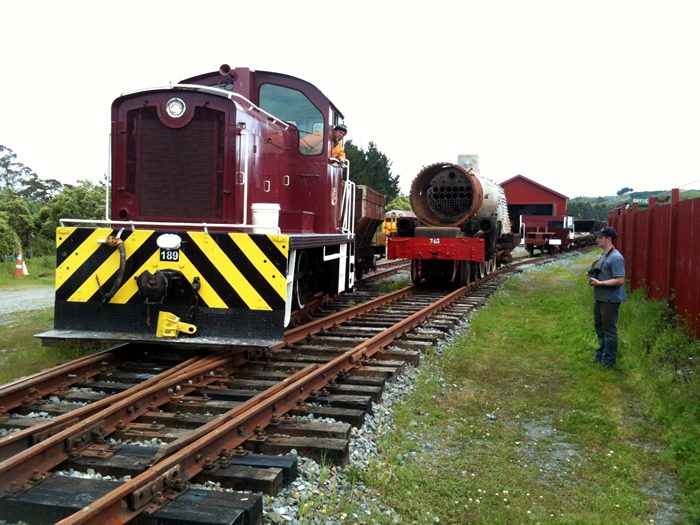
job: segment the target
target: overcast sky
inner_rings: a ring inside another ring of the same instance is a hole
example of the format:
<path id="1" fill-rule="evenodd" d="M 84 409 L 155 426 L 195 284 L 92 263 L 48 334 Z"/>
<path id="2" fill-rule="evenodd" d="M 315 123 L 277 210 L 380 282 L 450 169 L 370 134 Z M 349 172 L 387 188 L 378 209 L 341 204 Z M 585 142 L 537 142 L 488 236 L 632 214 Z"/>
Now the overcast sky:
<path id="1" fill-rule="evenodd" d="M 223 63 L 291 74 L 316 84 L 345 114 L 350 139 L 363 146 L 372 140 L 393 162 L 393 171 L 400 175 L 404 192 L 421 166 L 440 161 L 455 161 L 459 153 L 479 153 L 482 174 L 499 182 L 520 173 L 569 196 L 613 194 L 625 185 L 638 190 L 700 187 L 698 160 L 700 137 L 700 4 L 692 1 L 431 1 L 418 4 L 359 0 L 345 2 L 281 1 L 124 1 L 114 2 L 4 2 L 1 8 L 0 141 L 42 177 L 71 182 L 83 178 L 98 180 L 107 169 L 110 103 L 123 92 L 162 85 L 216 69 Z"/>

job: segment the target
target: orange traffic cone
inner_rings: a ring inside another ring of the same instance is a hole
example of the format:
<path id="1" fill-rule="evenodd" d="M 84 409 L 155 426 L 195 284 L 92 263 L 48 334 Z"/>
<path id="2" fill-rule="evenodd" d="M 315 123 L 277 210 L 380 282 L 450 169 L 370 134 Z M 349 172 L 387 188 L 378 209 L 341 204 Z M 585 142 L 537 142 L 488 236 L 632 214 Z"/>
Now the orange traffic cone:
<path id="1" fill-rule="evenodd" d="M 23 255 L 21 251 L 20 251 L 17 258 L 14 276 L 14 278 L 22 278 L 24 275 L 24 269 L 25 267 L 23 259 Z"/>

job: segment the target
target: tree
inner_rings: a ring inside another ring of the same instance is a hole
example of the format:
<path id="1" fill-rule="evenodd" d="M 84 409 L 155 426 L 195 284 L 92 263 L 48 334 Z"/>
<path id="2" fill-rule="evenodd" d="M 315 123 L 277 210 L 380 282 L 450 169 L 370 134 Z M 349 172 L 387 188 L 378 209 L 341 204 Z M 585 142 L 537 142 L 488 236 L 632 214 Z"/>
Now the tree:
<path id="1" fill-rule="evenodd" d="M 17 193 L 22 197 L 30 201 L 41 202 L 46 202 L 63 191 L 64 185 L 56 179 L 40 179 L 35 173 L 31 173 L 24 181 L 24 187 Z"/>
<path id="2" fill-rule="evenodd" d="M 18 161 L 16 154 L 9 148 L 0 144 L 0 190 L 11 190 L 21 197 L 30 201 L 40 201 L 44 202 L 56 195 L 63 189 L 63 185 L 58 181 L 54 179 L 43 180 L 30 168 Z"/>
<path id="3" fill-rule="evenodd" d="M 53 249 L 56 228 L 59 224 L 60 219 L 65 218 L 90 219 L 104 219 L 105 187 L 89 181 L 83 180 L 78 182 L 77 186 L 68 188 L 50 200 L 38 213 L 35 220 L 40 244 L 39 250 L 44 253 L 50 253 Z"/>
<path id="4" fill-rule="evenodd" d="M 616 194 L 618 197 L 626 193 L 634 191 L 633 190 L 633 188 L 627 187 L 623 187 L 623 188 L 619 190 Z"/>
<path id="5" fill-rule="evenodd" d="M 19 175 L 20 163 L 18 163 L 16 154 L 10 149 L 4 146 L 0 145 L 0 189 L 14 189 L 18 182 Z"/>
<path id="6" fill-rule="evenodd" d="M 6 260 L 14 257 L 18 250 L 19 246 L 19 240 L 16 234 L 7 221 L 7 214 L 3 212 L 0 212 L 0 260 Z"/>
<path id="7" fill-rule="evenodd" d="M 33 218 L 29 208 L 25 202 L 13 191 L 8 189 L 0 190 L 0 212 L 4 213 L 6 224 L 10 226 L 14 231 L 21 244 L 21 247 L 27 252 L 31 252 L 31 242 L 35 227 Z"/>
<path id="8" fill-rule="evenodd" d="M 398 196 L 399 192 L 399 176 L 392 175 L 391 170 L 391 162 L 387 156 L 379 150 L 375 143 L 370 142 L 366 151 L 349 141 L 345 145 L 345 149 L 346 155 L 350 164 L 350 177 L 355 183 L 368 186 L 384 194 L 388 201 Z"/>
<path id="9" fill-rule="evenodd" d="M 17 160 L 17 155 L 9 148 L 0 144 L 0 189 L 8 189 L 17 192 L 23 189 L 25 180 L 30 177 L 33 171 Z"/>
<path id="10" fill-rule="evenodd" d="M 410 201 L 408 196 L 403 195 L 399 195 L 392 200 L 387 202 L 386 206 L 386 210 L 396 210 L 411 211 L 412 209 Z"/>
<path id="11" fill-rule="evenodd" d="M 608 217 L 608 210 L 613 208 L 608 202 L 597 199 L 579 197 L 574 199 L 570 200 L 567 206 L 567 214 L 579 218 L 583 218 L 594 219 L 602 221 L 607 221 Z"/>

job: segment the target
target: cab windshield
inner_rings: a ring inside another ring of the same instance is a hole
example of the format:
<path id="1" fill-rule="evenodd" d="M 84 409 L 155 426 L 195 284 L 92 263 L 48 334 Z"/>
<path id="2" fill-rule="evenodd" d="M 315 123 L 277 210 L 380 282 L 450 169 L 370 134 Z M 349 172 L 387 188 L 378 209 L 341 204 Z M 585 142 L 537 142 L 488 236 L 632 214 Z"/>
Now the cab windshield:
<path id="1" fill-rule="evenodd" d="M 303 155 L 319 155 L 323 152 L 325 140 L 325 134 L 323 117 L 321 112 L 301 91 L 278 85 L 266 83 L 260 87 L 259 98 L 259 104 L 262 109 L 275 116 L 295 126 L 299 131 L 299 152 Z"/>

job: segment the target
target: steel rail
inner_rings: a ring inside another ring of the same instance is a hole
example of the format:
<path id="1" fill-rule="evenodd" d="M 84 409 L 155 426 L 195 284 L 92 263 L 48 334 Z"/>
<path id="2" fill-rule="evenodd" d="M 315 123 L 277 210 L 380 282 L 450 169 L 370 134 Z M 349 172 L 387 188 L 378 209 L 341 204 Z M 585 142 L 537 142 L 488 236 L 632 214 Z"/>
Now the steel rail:
<path id="1" fill-rule="evenodd" d="M 403 298 L 415 292 L 415 287 L 409 286 L 357 305 L 331 314 L 285 331 L 283 343 L 272 348 L 279 349 L 283 347 L 303 340 L 309 336 L 330 328 L 364 314 Z"/>
<path id="2" fill-rule="evenodd" d="M 302 341 L 308 337 L 338 325 L 356 317 L 364 314 L 403 298 L 416 291 L 416 286 L 408 286 L 357 305 L 303 324 L 285 331 L 283 342 L 273 347 L 274 351 L 289 345 Z M 510 263 L 495 270 L 480 280 L 470 284 L 478 284 L 493 276 L 509 271 L 518 266 L 533 262 L 529 260 Z M 407 265 L 411 262 L 400 261 L 400 264 L 387 270 L 386 274 L 402 269 L 403 265 Z M 369 278 L 381 278 L 384 274 L 369 275 Z"/>
<path id="3" fill-rule="evenodd" d="M 378 263 L 376 266 L 377 271 L 387 268 L 391 268 L 408 264 L 411 264 L 411 260 L 407 259 L 394 259 L 388 260 L 384 263 Z"/>
<path id="4" fill-rule="evenodd" d="M 26 402 L 31 402 L 55 391 L 66 387 L 109 369 L 118 364 L 120 358 L 113 352 L 124 345 L 120 345 L 94 355 L 83 357 L 19 379 L 0 387 L 0 415 L 20 406 Z"/>
<path id="5" fill-rule="evenodd" d="M 323 388 L 340 374 L 348 372 L 404 334 L 456 300 L 474 285 L 469 285 L 458 289 L 422 309 L 377 335 L 322 365 L 312 365 L 302 370 L 298 379 L 281 388 L 273 387 L 225 414 L 215 423 L 211 423 L 211 431 L 170 456 L 166 457 L 139 475 L 96 500 L 76 513 L 60 521 L 59 525 L 90 524 L 98 525 L 126 523 L 142 513 L 155 511 L 165 500 L 166 493 L 170 490 L 181 491 L 187 482 L 219 458 L 225 461 L 233 449 L 257 434 L 274 420 L 294 408 L 298 402 L 303 401 Z"/>
<path id="6" fill-rule="evenodd" d="M 193 357 L 128 389 L 99 400 L 30 427 L 24 429 L 18 432 L 14 432 L 0 439 L 0 461 L 3 461 L 44 440 L 54 434 L 60 432 L 99 411 L 150 386 L 155 385 L 171 376 L 187 369 L 203 359 L 203 357 Z"/>
<path id="7" fill-rule="evenodd" d="M 317 366 L 313 364 L 302 369 L 297 372 L 258 394 L 243 404 L 216 418 L 196 429 L 190 433 L 168 444 L 157 453 L 153 462 L 155 464 L 208 434 L 235 417 L 244 414 L 251 406 L 255 406 L 276 393 L 302 378 Z"/>
<path id="8" fill-rule="evenodd" d="M 181 370 L 191 366 L 203 358 L 192 358 L 126 390 L 36 425 L 8 435 L 0 439 L 0 461 L 3 461 L 37 443 L 69 427 L 99 411 L 171 376 Z M 38 399 L 46 395 L 83 379 L 92 369 L 87 367 L 96 363 L 104 365 L 106 356 L 102 353 L 95 356 L 80 359 L 38 374 L 32 377 L 33 381 L 21 389 L 17 382 L 6 386 L 14 388 L 16 401 L 9 408 L 14 408 L 24 403 L 28 398 L 26 392 L 29 388 L 36 388 L 36 394 L 30 399 Z M 385 295 L 285 331 L 285 342 L 273 348 L 277 349 L 302 340 L 309 336 L 405 297 L 414 290 L 411 286 Z M 61 378 L 67 375 L 76 374 L 76 370 L 82 370 L 80 376 L 70 381 L 46 381 L 45 373 L 50 372 L 52 377 Z"/>
<path id="9" fill-rule="evenodd" d="M 31 478 L 41 475 L 90 445 L 117 430 L 124 428 L 126 424 L 144 415 L 146 412 L 224 378 L 215 373 L 232 374 L 245 359 L 241 352 L 227 356 L 208 356 L 176 374 L 148 387 L 139 389 L 130 395 L 34 445 L 0 463 L 0 497 L 6 491 L 24 484 Z"/>
<path id="10" fill-rule="evenodd" d="M 502 267 L 480 280 L 460 288 L 325 364 L 311 366 L 265 391 L 200 428 L 192 438 L 177 444 L 181 449 L 170 456 L 161 456 L 161 461 L 137 477 L 104 496 L 60 523 L 124 523 L 147 509 L 154 510 L 165 501 L 159 496 L 169 489 L 183 490 L 184 483 L 212 463 L 212 458 L 226 459 L 231 450 L 257 434 L 279 416 L 291 410 L 298 403 L 313 395 L 342 373 L 352 370 L 393 341 L 457 299 L 466 291 L 500 274 L 532 261 L 523 261 Z M 155 407 L 223 378 L 219 376 L 204 378 L 201 374 L 218 369 L 225 373 L 232 373 L 237 366 L 211 362 L 206 366 L 171 376 L 166 385 L 153 386 L 130 396 L 79 424 L 71 427 L 7 461 L 0 464 L 0 489 L 5 490 L 7 483 L 17 483 L 17 479 L 27 479 L 30 473 L 44 472 L 96 440 L 123 426 L 124 421 L 132 421 Z M 339 312 L 308 324 L 315 325 L 309 333 L 300 331 L 291 334 L 290 340 L 299 340 L 337 324 L 346 313 Z M 386 296 L 363 303 L 352 317 L 378 307 L 382 299 L 387 303 Z M 115 413 L 121 416 L 124 408 L 129 416 L 114 423 Z M 148 407 L 139 406 L 138 402 L 151 395 Z M 173 396 L 172 388 L 176 385 L 183 389 L 178 396 Z M 413 286 L 396 292 L 409 294 Z M 198 377 L 199 384 L 187 384 L 194 377 Z M 70 447 L 71 439 L 77 439 L 78 446 Z M 56 445 L 63 446 L 63 453 L 55 449 Z M 96 421 L 105 415 L 110 421 Z M 366 308 L 369 303 L 378 304 L 373 308 Z M 52 454 L 45 453 L 49 447 L 53 447 Z M 539 259 L 535 264 L 550 262 Z M 222 358 L 225 363 L 233 358 Z M 53 458 L 47 462 L 46 456 Z"/>
<path id="11" fill-rule="evenodd" d="M 22 405 L 69 386 L 94 375 L 102 373 L 118 363 L 113 361 L 119 358 L 112 352 L 116 350 L 128 348 L 126 343 L 103 351 L 95 355 L 84 357 L 20 379 L 0 387 L 0 415 Z M 274 348 L 280 348 L 285 345 L 292 344 L 312 335 L 375 309 L 400 298 L 414 290 L 414 287 L 408 287 L 356 306 L 304 324 L 286 331 L 284 337 L 284 343 Z M 538 264 L 545 261 L 539 258 L 537 262 L 529 260 L 515 262 L 503 267 L 497 271 L 525 264 Z M 369 278 L 381 277 L 383 275 L 376 274 Z M 4 442 L 0 438 L 0 449 Z M 397 271 L 393 267 L 390 271 Z M 408 264 L 402 261 L 403 265 Z"/>
<path id="12" fill-rule="evenodd" d="M 369 275 L 364 276 L 359 282 L 358 284 L 361 284 L 374 281 L 392 274 L 402 270 L 410 268 L 411 262 L 401 261 L 400 264 L 390 265 L 383 265 L 376 270 L 376 273 Z M 384 266 L 389 266 L 388 268 L 384 269 Z"/>

